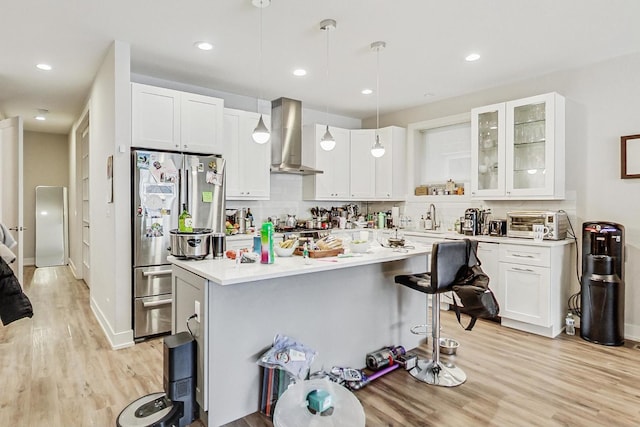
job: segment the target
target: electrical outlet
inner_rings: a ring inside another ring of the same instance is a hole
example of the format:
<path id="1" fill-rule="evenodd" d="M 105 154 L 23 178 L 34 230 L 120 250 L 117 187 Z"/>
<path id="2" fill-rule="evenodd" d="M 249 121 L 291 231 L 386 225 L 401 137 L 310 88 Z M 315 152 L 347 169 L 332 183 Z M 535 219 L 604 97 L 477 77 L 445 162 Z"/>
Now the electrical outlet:
<path id="1" fill-rule="evenodd" d="M 199 322 L 200 322 L 201 315 L 200 314 L 200 302 L 196 300 L 194 306 L 194 312 L 196 315 L 196 321 Z"/>

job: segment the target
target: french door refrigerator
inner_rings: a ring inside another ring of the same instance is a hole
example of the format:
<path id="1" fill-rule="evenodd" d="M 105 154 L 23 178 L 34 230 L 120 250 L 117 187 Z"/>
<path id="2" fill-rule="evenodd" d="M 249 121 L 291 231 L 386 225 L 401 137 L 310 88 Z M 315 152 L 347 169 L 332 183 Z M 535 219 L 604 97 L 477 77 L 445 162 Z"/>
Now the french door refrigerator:
<path id="1" fill-rule="evenodd" d="M 149 336 L 171 332 L 172 283 L 171 278 L 171 266 L 167 259 L 171 252 L 170 231 L 178 228 L 178 219 L 184 203 L 193 219 L 194 228 L 208 228 L 214 232 L 224 232 L 225 216 L 225 161 L 220 156 L 173 152 L 166 152 L 143 149 L 132 149 L 132 267 L 133 323 L 134 339 L 138 340 Z"/>

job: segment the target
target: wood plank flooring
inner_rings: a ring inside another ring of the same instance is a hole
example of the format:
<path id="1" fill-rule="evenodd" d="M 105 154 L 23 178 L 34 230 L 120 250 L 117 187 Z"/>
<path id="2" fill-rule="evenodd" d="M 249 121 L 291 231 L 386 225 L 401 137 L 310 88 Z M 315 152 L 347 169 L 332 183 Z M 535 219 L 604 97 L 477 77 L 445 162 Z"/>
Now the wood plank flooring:
<path id="1" fill-rule="evenodd" d="M 627 342 L 623 347 L 607 347 L 589 343 L 576 336 L 550 339 L 502 327 L 493 322 L 480 321 L 471 332 L 464 331 L 456 322 L 452 312 L 442 313 L 443 336 L 453 337 L 462 343 L 454 362 L 467 373 L 467 382 L 456 388 L 440 388 L 418 382 L 407 373 L 399 370 L 379 379 L 356 393 L 364 407 L 368 426 L 640 426 L 640 350 L 637 343 Z M 0 425 L 27 427 L 54 426 L 114 426 L 117 415 L 129 403 L 140 396 L 162 390 L 162 339 L 153 339 L 123 350 L 111 350 L 89 307 L 89 292 L 83 282 L 75 280 L 65 266 L 25 270 L 25 291 L 34 305 L 34 318 L 20 320 L 0 329 Z M 231 423 L 227 427 L 272 427 L 271 421 L 260 413 L 256 413 Z M 425 358 L 430 351 L 424 344 L 416 352 Z M 192 426 L 203 426 L 199 421 Z"/>

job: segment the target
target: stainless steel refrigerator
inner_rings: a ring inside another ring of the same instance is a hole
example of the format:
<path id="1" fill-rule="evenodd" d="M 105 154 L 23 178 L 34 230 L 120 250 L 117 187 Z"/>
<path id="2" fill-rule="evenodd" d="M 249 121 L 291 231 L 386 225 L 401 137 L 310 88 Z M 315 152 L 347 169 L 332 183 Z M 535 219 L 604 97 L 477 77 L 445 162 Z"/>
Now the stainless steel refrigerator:
<path id="1" fill-rule="evenodd" d="M 208 228 L 214 232 L 224 232 L 225 219 L 225 161 L 220 156 L 157 151 L 135 148 L 132 152 L 132 246 L 133 320 L 134 339 L 171 332 L 171 311 L 172 299 L 171 266 L 167 259 L 171 252 L 170 231 L 178 228 L 178 218 L 184 203 L 192 217 L 195 228 Z"/>

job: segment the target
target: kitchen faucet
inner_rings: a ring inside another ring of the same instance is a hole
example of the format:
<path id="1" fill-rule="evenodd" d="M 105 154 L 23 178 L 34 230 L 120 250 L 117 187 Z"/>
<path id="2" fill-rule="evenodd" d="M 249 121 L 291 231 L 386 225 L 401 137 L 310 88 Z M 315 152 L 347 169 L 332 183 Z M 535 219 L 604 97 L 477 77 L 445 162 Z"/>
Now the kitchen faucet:
<path id="1" fill-rule="evenodd" d="M 428 214 L 431 218 L 431 230 L 436 230 L 438 227 L 436 220 L 436 208 L 435 206 L 432 202 L 429 206 L 428 210 Z"/>

